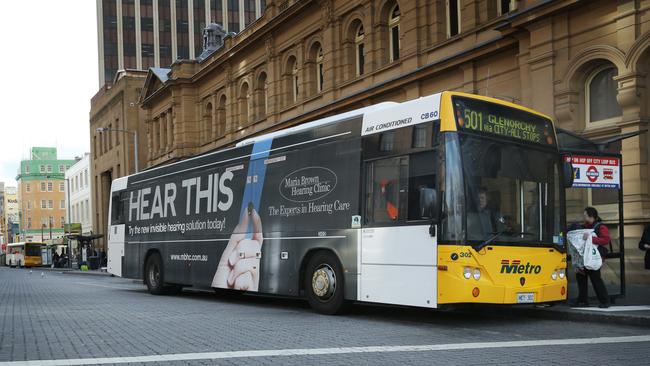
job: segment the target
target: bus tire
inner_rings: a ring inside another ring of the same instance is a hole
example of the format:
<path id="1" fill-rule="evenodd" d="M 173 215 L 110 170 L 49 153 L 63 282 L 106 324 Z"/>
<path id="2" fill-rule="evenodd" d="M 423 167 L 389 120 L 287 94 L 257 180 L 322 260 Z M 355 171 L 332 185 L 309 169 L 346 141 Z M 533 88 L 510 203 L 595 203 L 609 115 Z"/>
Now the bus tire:
<path id="1" fill-rule="evenodd" d="M 162 259 L 159 253 L 152 253 L 147 259 L 145 265 L 145 283 L 150 293 L 156 295 L 163 295 L 167 293 L 167 290 L 164 284 L 164 273 L 162 263 Z"/>
<path id="2" fill-rule="evenodd" d="M 342 267 L 337 257 L 331 251 L 318 251 L 310 258 L 305 271 L 304 286 L 310 306 L 316 311 L 322 314 L 331 315 L 339 313 L 344 309 L 345 302 L 344 295 L 344 281 Z"/>

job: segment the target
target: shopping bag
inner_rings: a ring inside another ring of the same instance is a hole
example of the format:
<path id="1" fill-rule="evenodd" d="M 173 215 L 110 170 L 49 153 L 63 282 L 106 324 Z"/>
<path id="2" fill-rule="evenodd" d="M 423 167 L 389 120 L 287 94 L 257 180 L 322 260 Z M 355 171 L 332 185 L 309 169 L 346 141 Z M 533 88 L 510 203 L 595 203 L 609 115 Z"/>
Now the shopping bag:
<path id="1" fill-rule="evenodd" d="M 569 243 L 568 248 L 569 255 L 571 256 L 571 265 L 575 268 L 584 268 L 583 255 L 585 248 L 585 240 L 583 239 L 584 233 L 592 234 L 594 230 L 590 229 L 578 229 L 567 232 L 567 237 Z"/>
<path id="2" fill-rule="evenodd" d="M 586 269 L 591 270 L 597 270 L 601 268 L 602 264 L 602 259 L 596 245 L 592 244 L 591 235 L 586 241 L 583 256 L 584 265 Z"/>

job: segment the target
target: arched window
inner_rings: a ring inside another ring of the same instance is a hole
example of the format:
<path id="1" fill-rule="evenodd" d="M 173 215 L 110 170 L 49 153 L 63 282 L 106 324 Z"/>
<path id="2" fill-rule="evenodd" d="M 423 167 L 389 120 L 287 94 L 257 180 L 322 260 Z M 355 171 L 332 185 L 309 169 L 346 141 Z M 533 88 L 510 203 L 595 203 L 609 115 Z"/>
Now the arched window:
<path id="1" fill-rule="evenodd" d="M 250 97 L 249 92 L 249 88 L 248 83 L 244 82 L 241 86 L 239 100 L 240 98 L 240 110 L 239 127 L 243 127 L 247 125 L 249 121 L 250 111 L 250 106 L 249 99 Z"/>
<path id="2" fill-rule="evenodd" d="M 296 102 L 298 98 L 299 94 L 299 81 L 298 66 L 296 62 L 295 61 L 292 70 L 292 77 L 293 97 L 293 102 Z"/>
<path id="3" fill-rule="evenodd" d="M 622 111 L 616 99 L 617 93 L 617 84 L 614 79 L 617 75 L 617 71 L 615 67 L 609 65 L 597 69 L 591 74 L 586 83 L 586 120 L 589 122 L 597 122 L 617 117 L 622 115 Z"/>
<path id="4" fill-rule="evenodd" d="M 354 44 L 355 42 L 355 61 L 356 75 L 359 76 L 364 74 L 364 65 L 365 61 L 364 52 L 364 41 L 365 35 L 364 31 L 363 24 L 359 24 L 356 30 L 355 35 Z"/>
<path id="5" fill-rule="evenodd" d="M 499 16 L 505 14 L 509 13 L 510 11 L 515 9 L 516 5 L 516 2 L 511 2 L 511 0 L 497 0 L 497 13 Z"/>
<path id="6" fill-rule="evenodd" d="M 216 112 L 217 126 L 215 131 L 217 136 L 221 136 L 225 133 L 226 127 L 226 105 L 227 99 L 225 95 L 221 95 L 218 103 L 218 107 Z"/>
<path id="7" fill-rule="evenodd" d="M 213 132 L 212 128 L 213 122 L 213 110 L 212 103 L 207 103 L 205 107 L 203 118 L 203 140 L 207 142 L 212 140 L 213 136 Z"/>
<path id="8" fill-rule="evenodd" d="M 400 56 L 400 38 L 399 40 L 400 29 L 399 24 L 401 15 L 400 10 L 398 4 L 394 5 L 389 14 L 388 24 L 389 34 L 389 61 L 392 62 L 398 60 Z"/>
<path id="9" fill-rule="evenodd" d="M 447 36 L 452 37 L 460 33 L 460 23 L 461 25 L 460 16 L 460 0 L 446 0 L 447 22 Z"/>
<path id="10" fill-rule="evenodd" d="M 323 56 L 323 52 L 322 47 L 319 47 L 317 51 L 316 58 L 316 73 L 317 91 L 318 93 L 322 92 L 324 83 L 324 73 Z"/>
<path id="11" fill-rule="evenodd" d="M 285 74 L 286 82 L 286 104 L 289 105 L 297 102 L 299 95 L 299 74 L 298 65 L 295 57 L 291 56 L 287 61 Z"/>
<path id="12" fill-rule="evenodd" d="M 268 108 L 268 95 L 267 91 L 268 87 L 267 82 L 267 76 L 265 72 L 261 72 L 258 76 L 257 81 L 257 89 L 256 94 L 257 96 L 256 101 L 256 105 L 258 109 L 258 118 L 262 119 L 266 117 L 267 112 Z"/>

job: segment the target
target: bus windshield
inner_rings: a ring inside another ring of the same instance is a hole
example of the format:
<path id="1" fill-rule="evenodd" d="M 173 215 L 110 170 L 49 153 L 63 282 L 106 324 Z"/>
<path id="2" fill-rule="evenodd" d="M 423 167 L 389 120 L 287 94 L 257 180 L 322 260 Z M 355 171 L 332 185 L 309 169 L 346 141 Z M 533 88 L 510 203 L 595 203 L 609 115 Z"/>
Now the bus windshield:
<path id="1" fill-rule="evenodd" d="M 528 243 L 535 245 L 560 243 L 560 209 L 558 159 L 557 153 L 513 143 L 470 135 L 462 135 L 460 139 L 466 199 L 466 230 L 468 242 L 472 244 L 486 243 L 499 244 L 517 243 L 517 245 Z"/>
<path id="2" fill-rule="evenodd" d="M 26 244 L 25 247 L 25 256 L 36 256 L 40 257 L 41 255 L 41 251 L 42 245 L 40 244 Z"/>

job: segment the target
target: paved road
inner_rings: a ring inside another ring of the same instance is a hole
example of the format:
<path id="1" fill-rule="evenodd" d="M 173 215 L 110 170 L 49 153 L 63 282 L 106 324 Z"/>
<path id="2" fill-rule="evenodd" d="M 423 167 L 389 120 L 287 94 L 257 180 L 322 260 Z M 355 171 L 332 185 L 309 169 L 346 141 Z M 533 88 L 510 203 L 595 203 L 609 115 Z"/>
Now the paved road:
<path id="1" fill-rule="evenodd" d="M 150 365 L 247 365 L 251 364 L 314 365 L 352 365 L 509 364 L 557 364 L 586 365 L 646 364 L 650 358 L 650 329 L 618 325 L 577 323 L 517 317 L 505 318 L 476 314 L 440 312 L 393 307 L 356 306 L 346 316 L 324 316 L 313 313 L 303 301 L 185 291 L 182 295 L 163 297 L 149 295 L 142 284 L 129 280 L 104 276 L 85 276 L 26 270 L 0 267 L 0 366 L 5 366 L 7 361 L 53 360 L 52 365 L 70 363 L 127 363 Z"/>

